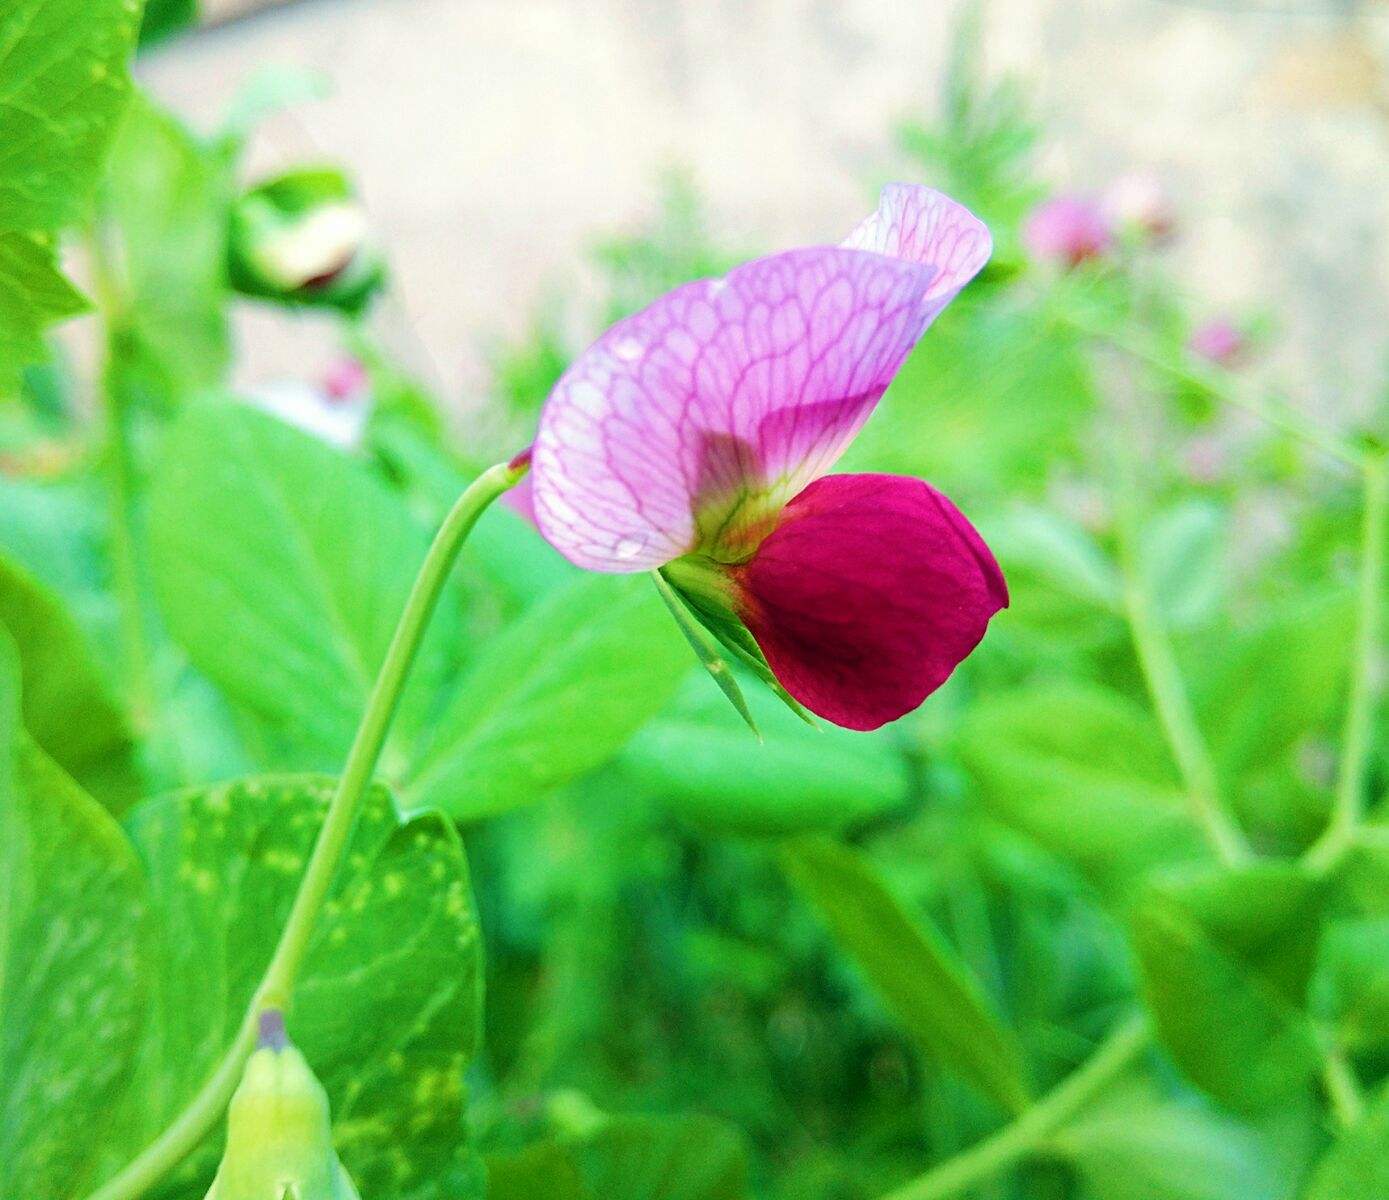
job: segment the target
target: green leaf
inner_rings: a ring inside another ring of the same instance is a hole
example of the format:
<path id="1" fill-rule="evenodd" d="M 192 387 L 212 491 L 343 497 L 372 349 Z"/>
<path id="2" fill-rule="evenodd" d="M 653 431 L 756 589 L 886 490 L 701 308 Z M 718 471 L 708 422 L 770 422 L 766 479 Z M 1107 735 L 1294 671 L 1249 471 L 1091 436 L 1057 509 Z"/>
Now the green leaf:
<path id="1" fill-rule="evenodd" d="M 1341 701 L 1341 684 L 1348 667 L 1353 627 L 1353 596 L 1346 592 L 1301 599 L 1271 611 L 1250 628 L 1221 630 L 1193 647 L 1190 655 L 1193 702 L 1222 776 L 1232 782 L 1289 754 L 1299 741 L 1329 720 Z"/>
<path id="2" fill-rule="evenodd" d="M 552 590 L 491 641 L 470 666 L 450 703 L 433 724 L 438 733 L 424 751 L 405 793 L 411 804 L 435 805 L 459 819 L 474 819 L 534 800 L 556 787 L 603 764 L 622 748 L 635 731 L 665 704 L 689 669 L 689 652 L 646 578 L 588 575 Z"/>
<path id="3" fill-rule="evenodd" d="M 1189 628 L 1211 617 L 1224 596 L 1229 575 L 1226 562 L 1227 513 L 1210 502 L 1189 498 L 1148 519 L 1141 530 L 1137 551 L 1138 563 L 1149 595 L 1166 624 L 1175 628 Z"/>
<path id="4" fill-rule="evenodd" d="M 1095 1200 L 1288 1200 L 1296 1192 L 1296 1174 L 1288 1169 L 1286 1150 L 1269 1133 L 1200 1104 L 1169 1100 L 1154 1088 L 1134 1086 L 1107 1096 L 1067 1126 L 1055 1139 L 1058 1150 L 1072 1163 Z"/>
<path id="5" fill-rule="evenodd" d="M 1305 1200 L 1362 1200 L 1389 1195 L 1389 1095 L 1380 1097 L 1367 1113 L 1351 1128 L 1341 1133 L 1316 1167 L 1305 1194 Z"/>
<path id="6" fill-rule="evenodd" d="M 1154 866 L 1202 856 L 1205 852 L 1166 751 L 1162 734 L 1149 714 L 1123 697 L 1097 685 L 1073 681 L 1027 687 L 982 700 L 969 712 L 958 734 L 958 749 L 991 813 L 1073 866 L 1110 897 L 1120 897 Z"/>
<path id="7" fill-rule="evenodd" d="M 432 812 L 401 822 L 385 789 L 376 788 L 367 797 L 346 858 L 317 925 L 288 1017 L 290 1032 L 330 1094 L 338 1153 L 364 1196 L 450 1197 L 443 1176 L 464 1159 L 463 1073 L 478 1047 L 481 974 L 480 944 L 463 849 L 451 825 Z M 163 951 L 154 989 L 151 1029 L 137 1086 L 148 1105 L 148 1135 L 176 1113 L 224 1050 L 267 964 L 291 904 L 333 786 L 331 779 L 272 776 L 190 791 L 143 803 L 127 817 L 127 827 L 147 870 Z M 219 1157 L 220 1133 L 201 1148 L 176 1176 L 178 1194 L 203 1195 Z"/>
<path id="8" fill-rule="evenodd" d="M 978 985 L 943 938 L 921 915 L 908 912 L 891 892 L 870 860 L 853 848 L 824 838 L 803 838 L 787 843 L 782 856 L 787 873 L 828 924 L 836 944 L 857 964 L 881 999 L 927 1056 L 957 1072 L 1009 1111 L 1022 1111 L 1029 1101 L 1020 1051 Z"/>
<path id="9" fill-rule="evenodd" d="M 1380 915 L 1354 918 L 1344 918 L 1330 923 L 1322 942 L 1315 987 L 1317 1015 L 1331 1027 L 1335 1041 L 1352 1053 L 1382 1049 L 1389 1043 L 1389 917 Z M 1375 894 L 1381 908 L 1388 897 L 1381 875 Z"/>
<path id="10" fill-rule="evenodd" d="M 136 859 L 112 819 L 26 738 L 20 727 L 19 669 L 15 647 L 0 629 L 0 1195 L 40 1200 L 67 1200 L 97 1183 L 111 1148 L 106 1137 L 92 1137 L 96 1120 L 112 1135 L 119 1127 L 117 1116 L 133 1067 L 145 1018 L 144 885 Z"/>
<path id="11" fill-rule="evenodd" d="M 19 647 L 23 689 L 23 721 L 28 732 L 55 762 L 115 811 L 125 807 L 138 788 L 133 761 L 134 737 L 122 708 L 98 670 L 89 645 L 58 597 L 21 567 L 0 554 L 0 626 L 7 628 Z"/>
<path id="12" fill-rule="evenodd" d="M 150 492 L 149 541 L 154 589 L 170 631 L 199 669 L 281 741 L 294 766 L 336 770 L 346 750 L 429 542 L 399 499 L 356 462 L 268 416 L 229 401 L 218 405 L 191 405 L 169 430 Z M 396 728 L 403 743 L 421 726 L 447 673 L 457 632 L 457 606 L 446 593 L 416 662 Z"/>
<path id="13" fill-rule="evenodd" d="M 114 143 L 102 197 L 103 235 L 120 254 L 111 254 L 109 286 L 119 292 L 119 311 L 113 315 L 111 381 L 123 394 L 173 406 L 189 395 L 218 384 L 231 358 L 227 325 L 226 238 L 228 178 L 225 162 L 199 143 L 177 120 L 141 95 L 131 103 Z"/>
<path id="14" fill-rule="evenodd" d="M 618 760 L 625 774 L 648 788 L 660 804 L 700 827 L 722 833 L 777 835 L 810 832 L 839 832 L 905 805 L 909 783 L 906 764 L 887 737 L 858 734 L 834 728 L 812 729 L 767 695 L 755 695 L 751 707 L 764 737 L 761 743 L 752 740 L 736 718 L 702 680 L 695 679 L 680 692 L 677 702 L 636 733 Z"/>
<path id="15" fill-rule="evenodd" d="M 1318 1057 L 1305 1006 L 1307 983 L 1317 951 L 1324 903 L 1323 887 L 1294 864 L 1270 861 L 1236 869 L 1213 867 L 1175 869 L 1151 880 L 1130 913 L 1130 928 L 1145 993 L 1160 1040 L 1187 1077 L 1217 1099 L 1237 1110 L 1252 1111 L 1283 1104 L 1305 1086 Z"/>
<path id="16" fill-rule="evenodd" d="M 116 122 L 130 89 L 125 65 L 134 47 L 141 6 L 132 0 L 10 0 L 0 13 L 0 231 L 51 231 L 81 221 Z"/>
<path id="17" fill-rule="evenodd" d="M 42 333 L 50 324 L 85 311 L 88 306 L 86 300 L 59 272 L 52 243 L 45 235 L 0 231 L 0 395 L 17 388 L 20 367 L 40 360 L 47 355 Z"/>
<path id="18" fill-rule="evenodd" d="M 52 234 L 83 219 L 112 132 L 130 88 L 125 65 L 132 51 L 140 14 L 139 0 L 12 0 L 0 8 L 0 298 L 0 390 L 10 386 L 19 368 L 43 356 L 42 329 L 55 320 L 83 310 L 83 301 L 56 269 Z"/>
<path id="19" fill-rule="evenodd" d="M 740 1136 L 723 1122 L 700 1116 L 620 1116 L 602 1118 L 596 1131 L 537 1144 L 517 1152 L 489 1156 L 488 1200 L 746 1200 L 746 1152 Z"/>

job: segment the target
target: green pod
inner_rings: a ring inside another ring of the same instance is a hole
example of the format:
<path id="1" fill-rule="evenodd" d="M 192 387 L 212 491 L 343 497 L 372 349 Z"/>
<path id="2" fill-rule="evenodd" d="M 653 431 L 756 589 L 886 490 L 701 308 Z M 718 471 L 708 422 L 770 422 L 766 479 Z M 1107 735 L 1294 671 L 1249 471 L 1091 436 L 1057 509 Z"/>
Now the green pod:
<path id="1" fill-rule="evenodd" d="M 333 167 L 295 170 L 258 185 L 241 195 L 232 206 L 229 229 L 228 268 L 232 286 L 243 294 L 292 306 L 332 307 L 354 314 L 362 311 L 385 283 L 384 262 L 370 243 L 367 217 L 344 174 Z"/>
<path id="2" fill-rule="evenodd" d="M 226 1150 L 206 1200 L 360 1200 L 356 1188 L 340 1162 L 332 1144 L 328 1096 L 301 1053 L 286 1038 L 282 1015 L 274 1009 L 262 1014 L 260 1039 L 229 1106 Z"/>

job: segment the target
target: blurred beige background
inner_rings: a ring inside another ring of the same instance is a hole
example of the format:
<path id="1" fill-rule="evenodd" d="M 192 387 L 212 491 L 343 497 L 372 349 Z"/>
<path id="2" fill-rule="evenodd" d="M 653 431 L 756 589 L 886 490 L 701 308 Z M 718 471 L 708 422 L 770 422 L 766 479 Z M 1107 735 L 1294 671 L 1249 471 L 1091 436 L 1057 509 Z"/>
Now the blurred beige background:
<path id="1" fill-rule="evenodd" d="M 395 349 L 451 397 L 464 403 L 486 385 L 484 344 L 520 333 L 543 294 L 587 285 L 583 257 L 596 236 L 634 225 L 652 211 L 663 169 L 687 166 L 707 197 L 716 228 L 751 251 L 838 238 L 872 205 L 866 179 L 893 171 L 891 130 L 901 117 L 932 113 L 957 6 L 950 0 L 306 0 L 235 17 L 236 0 L 214 0 L 209 15 L 231 18 L 157 49 L 140 62 L 141 79 L 200 129 L 214 126 L 247 76 L 267 64 L 308 68 L 326 75 L 332 94 L 269 120 L 253 146 L 252 168 L 264 172 L 314 155 L 345 160 L 353 167 L 394 266 L 396 300 L 378 318 Z M 1042 170 L 1058 186 L 1093 189 L 1126 170 L 1154 170 L 1169 183 L 1181 210 L 1183 236 L 1171 252 L 1180 279 L 1212 308 L 1268 309 L 1284 330 L 1275 364 L 1310 406 L 1337 418 L 1364 414 L 1389 362 L 1389 6 L 1379 0 L 990 0 L 984 9 L 988 66 L 1027 80 L 1048 132 Z M 247 311 L 240 319 L 240 382 L 315 372 L 332 346 L 326 322 Z"/>

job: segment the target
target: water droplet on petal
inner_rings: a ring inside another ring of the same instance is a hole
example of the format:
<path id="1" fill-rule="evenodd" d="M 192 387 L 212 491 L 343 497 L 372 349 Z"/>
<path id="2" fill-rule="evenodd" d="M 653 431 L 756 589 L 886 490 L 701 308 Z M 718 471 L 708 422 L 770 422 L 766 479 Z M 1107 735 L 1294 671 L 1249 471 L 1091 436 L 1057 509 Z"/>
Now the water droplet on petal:
<path id="1" fill-rule="evenodd" d="M 620 539 L 614 548 L 615 556 L 620 560 L 630 560 L 640 553 L 644 547 L 644 542 L 639 539 L 631 538 Z"/>
<path id="2" fill-rule="evenodd" d="M 631 362 L 641 357 L 643 350 L 642 343 L 633 338 L 627 338 L 618 342 L 614 348 L 615 355 L 621 360 Z"/>

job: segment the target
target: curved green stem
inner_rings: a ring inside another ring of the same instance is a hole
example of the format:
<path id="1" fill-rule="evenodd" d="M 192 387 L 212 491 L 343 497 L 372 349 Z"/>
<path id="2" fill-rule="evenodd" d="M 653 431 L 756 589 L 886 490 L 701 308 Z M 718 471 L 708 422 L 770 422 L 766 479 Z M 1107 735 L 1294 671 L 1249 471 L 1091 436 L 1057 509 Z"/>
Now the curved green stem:
<path id="1" fill-rule="evenodd" d="M 1330 869 L 1350 845 L 1360 822 L 1375 708 L 1381 686 L 1379 678 L 1383 649 L 1381 635 L 1384 607 L 1386 539 L 1389 533 L 1389 456 L 1379 452 L 1364 463 L 1364 493 L 1356 639 L 1353 651 L 1350 697 L 1345 719 L 1333 810 L 1327 829 L 1307 853 L 1307 863 L 1318 870 Z"/>
<path id="2" fill-rule="evenodd" d="M 1017 1119 L 981 1143 L 949 1159 L 888 1194 L 882 1200 L 944 1200 L 956 1196 L 1006 1170 L 1025 1157 L 1041 1149 L 1066 1122 L 1131 1065 L 1150 1040 L 1146 1019 L 1139 1013 L 1122 1022 L 1079 1069 L 1025 1111 Z"/>
<path id="3" fill-rule="evenodd" d="M 172 1124 L 118 1174 L 90 1195 L 89 1200 L 134 1200 L 166 1174 L 209 1133 L 225 1109 L 255 1043 L 259 1013 L 266 1007 L 287 1008 L 315 925 L 351 835 L 362 798 L 371 779 L 407 677 L 434 608 L 464 540 L 486 507 L 521 478 L 527 466 L 500 464 L 484 472 L 461 495 L 439 529 L 413 585 L 359 725 L 288 918 L 270 962 L 234 1038 L 215 1070 Z"/>
<path id="4" fill-rule="evenodd" d="M 1193 818 L 1221 860 L 1232 866 L 1249 860 L 1253 854 L 1242 832 L 1222 806 L 1217 774 L 1187 695 L 1167 633 L 1156 613 L 1134 557 L 1130 523 L 1121 516 L 1119 523 L 1125 609 L 1137 657 L 1156 712 L 1168 740 L 1181 775 Z"/>
<path id="5" fill-rule="evenodd" d="M 1190 361 L 1176 361 L 1123 334 L 1071 316 L 1064 316 L 1062 320 L 1079 333 L 1109 344 L 1135 360 L 1164 372 L 1177 379 L 1204 389 L 1224 401 L 1249 413 L 1270 426 L 1277 428 L 1325 454 L 1353 467 L 1362 467 L 1366 461 L 1366 453 L 1353 443 L 1319 426 L 1291 407 L 1253 394 L 1227 372 Z"/>

